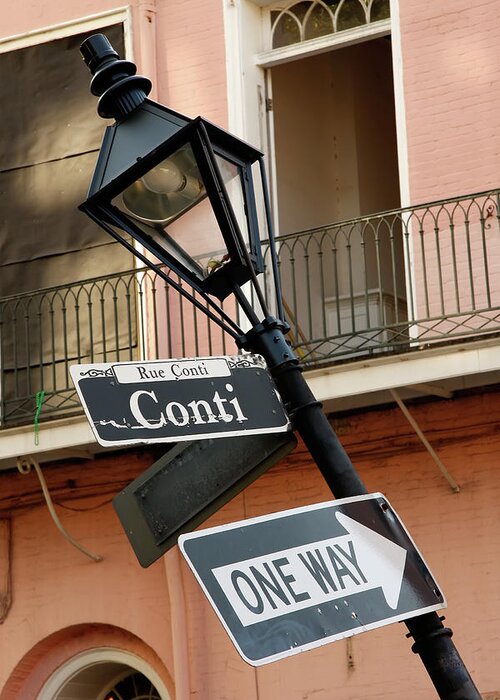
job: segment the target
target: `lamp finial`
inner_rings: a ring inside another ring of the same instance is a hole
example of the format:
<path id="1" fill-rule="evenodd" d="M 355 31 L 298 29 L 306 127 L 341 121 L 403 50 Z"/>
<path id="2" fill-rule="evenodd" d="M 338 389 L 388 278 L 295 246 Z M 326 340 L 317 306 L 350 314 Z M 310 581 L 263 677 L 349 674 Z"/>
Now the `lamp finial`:
<path id="1" fill-rule="evenodd" d="M 114 118 L 118 121 L 123 119 L 144 102 L 152 87 L 151 81 L 147 78 L 136 75 L 137 69 L 133 62 L 119 59 L 118 53 L 114 50 L 106 36 L 102 34 L 97 34 L 87 38 L 82 44 L 80 48 L 83 58 L 93 76 L 90 87 L 92 94 L 99 96 L 98 109 L 99 115 L 104 118 Z"/>

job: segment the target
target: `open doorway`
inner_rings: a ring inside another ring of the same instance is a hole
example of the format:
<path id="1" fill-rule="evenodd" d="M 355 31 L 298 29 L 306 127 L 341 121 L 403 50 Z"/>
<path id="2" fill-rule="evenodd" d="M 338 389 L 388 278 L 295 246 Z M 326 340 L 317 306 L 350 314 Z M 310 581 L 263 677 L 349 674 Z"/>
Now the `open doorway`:
<path id="1" fill-rule="evenodd" d="M 275 160 L 280 233 L 287 233 L 391 209 L 400 205 L 391 47 L 390 37 L 384 37 L 302 59 L 298 59 L 271 68 L 273 121 L 275 148 Z"/>
<path id="2" fill-rule="evenodd" d="M 303 58 L 297 58 L 268 69 L 272 93 L 270 121 L 275 147 L 274 158 L 279 235 L 309 232 L 283 240 L 280 249 L 283 289 L 292 327 L 296 332 L 296 342 L 306 339 L 346 338 L 339 345 L 342 354 L 388 342 L 387 326 L 403 321 L 406 309 L 403 244 L 399 219 L 371 215 L 400 207 L 400 200 L 391 43 L 389 35 Z"/>

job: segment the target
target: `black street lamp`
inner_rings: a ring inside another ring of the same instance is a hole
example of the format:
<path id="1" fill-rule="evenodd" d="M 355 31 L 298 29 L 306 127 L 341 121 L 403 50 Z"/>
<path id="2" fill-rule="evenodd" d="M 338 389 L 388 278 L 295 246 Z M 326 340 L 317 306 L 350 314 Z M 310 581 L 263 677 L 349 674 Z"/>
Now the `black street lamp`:
<path id="1" fill-rule="evenodd" d="M 150 80 L 136 75 L 136 66 L 129 61 L 121 60 L 103 35 L 94 35 L 81 44 L 81 52 L 92 74 L 91 92 L 99 97 L 98 112 L 103 118 L 115 118 L 115 123 L 107 127 L 87 200 L 80 208 L 137 257 L 234 338 L 240 348 L 261 354 L 265 358 L 294 427 L 301 436 L 335 497 L 340 498 L 368 492 L 302 375 L 299 360 L 285 337 L 289 329 L 283 314 L 277 259 L 273 238 L 263 158 L 259 151 L 202 118 L 190 119 L 148 99 Z M 420 656 L 442 700 L 480 700 L 480 696 L 451 639 L 452 631 L 444 627 L 437 613 L 428 613 L 405 622 L 414 641 L 412 650 Z M 276 316 L 271 315 L 257 277 L 264 269 L 260 237 L 263 232 L 269 239 Z M 246 332 L 222 309 L 221 302 L 230 295 L 234 296 L 252 328 Z M 260 307 L 260 316 L 254 309 L 243 288 L 249 282 Z M 256 189 L 261 193 L 265 210 L 264 222 L 259 222 L 256 204 Z M 205 304 L 172 277 L 171 271 L 187 282 L 202 298 Z M 208 238 L 205 226 L 210 217 L 216 225 Z M 154 263 L 141 248 L 153 254 L 161 264 Z M 205 235 L 198 235 L 200 227 L 205 229 Z"/>
<path id="2" fill-rule="evenodd" d="M 233 293 L 243 305 L 246 298 L 241 292 L 241 286 L 250 281 L 254 284 L 261 306 L 266 306 L 255 276 L 264 270 L 259 233 L 260 229 L 256 207 L 255 189 L 266 192 L 263 156 L 258 150 L 202 118 L 190 119 L 146 98 L 152 84 L 145 78 L 135 75 L 136 67 L 130 61 L 120 60 L 104 36 L 95 35 L 82 44 L 82 53 L 93 75 L 90 91 L 99 96 L 98 113 L 105 118 L 114 117 L 116 122 L 107 128 L 87 200 L 80 208 L 151 267 L 151 262 L 130 244 L 130 238 L 136 241 L 205 298 L 225 330 L 236 338 L 242 331 L 220 311 L 220 306 L 212 301 L 212 296 L 221 301 Z M 210 238 L 191 234 L 189 230 L 203 223 L 205 230 L 211 218 Z M 154 269 L 171 284 L 173 278 L 154 264 Z M 246 310 L 254 323 L 256 318 L 250 305 Z M 180 235 L 178 221 L 182 217 L 183 223 Z M 203 251 L 203 240 L 211 247 Z"/>

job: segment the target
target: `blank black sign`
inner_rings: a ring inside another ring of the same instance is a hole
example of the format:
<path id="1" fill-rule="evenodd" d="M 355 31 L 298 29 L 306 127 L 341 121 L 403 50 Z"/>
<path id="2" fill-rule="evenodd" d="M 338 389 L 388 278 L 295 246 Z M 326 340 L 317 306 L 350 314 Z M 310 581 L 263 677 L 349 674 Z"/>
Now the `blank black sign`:
<path id="1" fill-rule="evenodd" d="M 138 559 L 142 567 L 147 567 L 177 543 L 180 534 L 191 531 L 296 446 L 296 440 L 291 432 L 200 440 L 179 443 L 114 498 L 113 504 Z"/>

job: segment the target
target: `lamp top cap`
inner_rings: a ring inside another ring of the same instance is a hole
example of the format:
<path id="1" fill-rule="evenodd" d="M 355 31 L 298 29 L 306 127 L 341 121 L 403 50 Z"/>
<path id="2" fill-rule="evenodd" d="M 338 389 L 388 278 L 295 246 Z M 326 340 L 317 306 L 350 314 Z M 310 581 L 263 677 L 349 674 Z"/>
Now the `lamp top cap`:
<path id="1" fill-rule="evenodd" d="M 80 48 L 81 53 L 85 62 L 92 74 L 94 74 L 98 66 L 102 64 L 103 61 L 110 58 L 118 59 L 119 57 L 118 53 L 114 50 L 106 36 L 102 34 L 97 34 L 87 38 L 81 45 Z"/>

